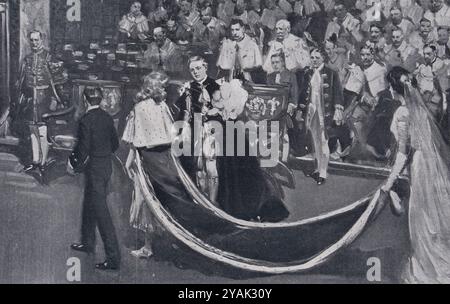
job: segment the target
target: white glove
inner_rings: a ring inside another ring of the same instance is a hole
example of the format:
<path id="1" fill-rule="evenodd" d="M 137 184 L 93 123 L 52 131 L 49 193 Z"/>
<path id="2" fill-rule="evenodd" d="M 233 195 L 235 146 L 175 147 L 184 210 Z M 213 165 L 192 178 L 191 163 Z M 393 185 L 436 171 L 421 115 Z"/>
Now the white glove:
<path id="1" fill-rule="evenodd" d="M 290 103 L 288 105 L 287 113 L 292 116 L 293 115 L 295 110 L 298 107 L 294 104 Z"/>
<path id="2" fill-rule="evenodd" d="M 335 112 L 333 120 L 335 121 L 337 126 L 343 125 L 344 121 L 344 111 L 343 107 L 339 105 L 340 106 L 336 106 Z"/>
<path id="3" fill-rule="evenodd" d="M 72 166 L 70 162 L 70 160 L 68 160 L 66 168 L 67 173 L 72 176 L 76 175 L 76 174 L 73 167 Z"/>
<path id="4" fill-rule="evenodd" d="M 185 122 L 185 124 L 181 133 L 181 137 L 183 144 L 190 144 L 191 142 L 191 128 L 189 124 L 190 123 Z"/>

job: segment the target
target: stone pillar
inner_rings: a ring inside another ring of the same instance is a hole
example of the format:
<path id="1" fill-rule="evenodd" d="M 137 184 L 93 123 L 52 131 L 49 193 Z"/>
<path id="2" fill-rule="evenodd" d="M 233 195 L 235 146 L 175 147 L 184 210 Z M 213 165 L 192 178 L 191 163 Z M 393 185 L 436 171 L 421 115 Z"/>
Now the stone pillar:
<path id="1" fill-rule="evenodd" d="M 28 40 L 28 33 L 32 30 L 38 30 L 44 34 L 44 44 L 47 49 L 49 47 L 50 35 L 50 0 L 21 0 L 20 3 L 20 61 L 30 52 L 30 48 Z"/>

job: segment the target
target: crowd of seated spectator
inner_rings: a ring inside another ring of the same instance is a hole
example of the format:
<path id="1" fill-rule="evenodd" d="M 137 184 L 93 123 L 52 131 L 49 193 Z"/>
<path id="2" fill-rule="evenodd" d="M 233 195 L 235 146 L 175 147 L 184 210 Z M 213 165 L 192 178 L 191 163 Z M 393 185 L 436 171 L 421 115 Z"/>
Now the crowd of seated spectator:
<path id="1" fill-rule="evenodd" d="M 392 67 L 401 66 L 415 75 L 421 92 L 431 113 L 442 128 L 446 137 L 450 136 L 447 101 L 449 97 L 450 59 L 450 0 L 238 0 L 152 0 L 149 16 L 143 16 L 140 9 L 144 1 L 134 3 L 129 14 L 121 19 L 120 29 L 128 38 L 148 42 L 149 46 L 144 61 L 149 67 L 174 72 L 185 67 L 178 60 L 181 47 L 200 45 L 215 67 L 213 77 L 241 77 L 249 82 L 286 85 L 290 87 L 289 101 L 291 105 L 289 111 L 293 118 L 297 118 L 296 128 L 301 129 L 302 116 L 297 113 L 302 111 L 299 96 L 307 87 L 304 82 L 305 71 L 311 68 L 311 51 L 316 48 L 324 50 L 326 65 L 338 73 L 345 105 L 345 122 L 350 131 L 352 142 L 350 149 L 342 150 L 343 143 L 334 143 L 332 152 L 336 160 L 384 162 L 393 154 L 391 147 L 390 122 L 398 104 L 393 98 L 385 76 Z M 302 140 L 292 138 L 294 154 L 302 155 L 308 142 L 306 137 Z M 235 58 L 239 58 L 240 65 L 235 65 Z"/>

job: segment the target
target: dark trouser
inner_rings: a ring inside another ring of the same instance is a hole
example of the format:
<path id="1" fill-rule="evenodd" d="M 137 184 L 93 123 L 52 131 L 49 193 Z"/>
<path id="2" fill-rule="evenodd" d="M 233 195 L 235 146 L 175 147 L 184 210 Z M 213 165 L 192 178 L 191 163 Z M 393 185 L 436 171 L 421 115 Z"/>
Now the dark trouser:
<path id="1" fill-rule="evenodd" d="M 104 246 L 107 261 L 118 265 L 120 262 L 120 251 L 112 219 L 107 204 L 107 189 L 111 174 L 111 160 L 109 156 L 105 158 L 91 158 L 90 163 L 86 169 L 86 184 L 83 204 L 82 219 L 82 226 L 81 231 L 82 237 L 81 242 L 91 248 L 95 248 L 95 228 L 98 227 Z"/>
<path id="2" fill-rule="evenodd" d="M 337 141 L 339 140 L 342 150 L 343 151 L 352 144 L 352 141 L 349 128 L 345 125 L 340 126 L 336 126 L 333 122 L 333 126 L 332 128 L 329 132 L 329 146 L 331 153 L 335 152 L 335 151 L 337 147 Z"/>

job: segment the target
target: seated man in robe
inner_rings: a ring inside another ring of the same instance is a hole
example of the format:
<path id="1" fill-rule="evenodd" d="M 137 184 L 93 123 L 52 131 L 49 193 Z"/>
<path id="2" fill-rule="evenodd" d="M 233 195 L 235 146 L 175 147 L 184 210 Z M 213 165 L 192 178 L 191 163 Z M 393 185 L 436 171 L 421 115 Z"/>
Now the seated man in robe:
<path id="1" fill-rule="evenodd" d="M 435 30 L 440 26 L 450 26 L 450 6 L 444 2 L 446 1 L 444 0 L 433 0 L 430 5 L 428 10 L 425 12 L 424 17 L 425 18 L 431 21 L 432 25 L 433 26 Z"/>
<path id="2" fill-rule="evenodd" d="M 193 35 L 192 31 L 188 31 L 180 25 L 174 20 L 173 21 L 172 19 L 167 21 L 166 26 L 166 37 L 170 40 L 177 44 L 187 44 L 192 40 L 193 36 Z"/>
<path id="3" fill-rule="evenodd" d="M 248 36 L 245 32 L 244 23 L 239 19 L 233 19 L 231 22 L 231 39 L 225 39 L 222 44 L 217 65 L 221 70 L 219 74 L 221 77 L 225 77 L 229 80 L 239 78 L 252 82 L 259 83 L 265 83 L 264 74 L 262 67 L 262 55 L 258 45 L 255 40 Z"/>
<path id="4" fill-rule="evenodd" d="M 197 25 L 194 29 L 194 36 L 193 41 L 199 43 L 205 43 L 210 51 L 217 52 L 220 46 L 220 43 L 226 34 L 226 28 L 225 23 L 220 20 L 212 15 L 212 10 L 210 6 L 201 11 L 201 18 L 202 22 Z"/>
<path id="5" fill-rule="evenodd" d="M 266 8 L 264 9 L 262 14 L 261 17 L 261 24 L 269 30 L 274 30 L 277 22 L 280 20 L 288 18 L 287 17 L 287 16 L 276 3 L 276 1 L 272 0 L 265 0 L 265 4 Z"/>
<path id="6" fill-rule="evenodd" d="M 141 3 L 136 1 L 131 5 L 129 14 L 124 15 L 119 23 L 119 32 L 123 34 L 127 39 L 138 40 L 142 41 L 148 38 L 149 27 L 148 20 L 143 14 L 141 10 Z"/>
<path id="7" fill-rule="evenodd" d="M 438 36 L 437 45 L 438 57 L 444 60 L 450 60 L 450 27 L 439 27 L 438 30 Z"/>
<path id="8" fill-rule="evenodd" d="M 153 32 L 155 41 L 150 44 L 147 50 L 144 54 L 144 66 L 153 70 L 162 70 L 168 72 L 179 72 L 181 68 L 179 60 L 180 56 L 179 55 L 178 46 L 166 37 L 165 29 L 159 27 L 155 28 Z"/>
<path id="9" fill-rule="evenodd" d="M 190 36 L 188 42 L 192 42 L 193 32 L 194 28 L 201 22 L 200 18 L 200 14 L 195 6 L 190 1 L 184 0 L 179 2 L 180 11 L 177 18 L 178 26 L 185 31 L 184 36 Z"/>
<path id="10" fill-rule="evenodd" d="M 269 43 L 270 48 L 265 62 L 263 68 L 268 73 L 272 72 L 271 56 L 276 53 L 282 52 L 284 54 L 286 62 L 286 69 L 293 72 L 303 69 L 310 64 L 310 56 L 308 46 L 304 40 L 290 33 L 291 29 L 289 21 L 285 20 L 281 20 L 276 23 L 276 39 Z"/>
<path id="11" fill-rule="evenodd" d="M 217 0 L 218 4 L 217 5 L 216 14 L 217 18 L 225 23 L 227 27 L 230 26 L 231 21 L 234 14 L 235 6 L 235 4 L 233 0 Z"/>
<path id="12" fill-rule="evenodd" d="M 420 55 L 423 55 L 423 48 L 425 44 L 435 43 L 437 37 L 437 33 L 434 31 L 433 26 L 431 21 L 425 18 L 421 18 L 420 23 L 418 30 L 411 33 L 408 38 L 409 44 L 413 46 L 418 50 Z"/>
<path id="13" fill-rule="evenodd" d="M 389 69 L 395 66 L 400 66 L 412 72 L 415 68 L 418 61 L 419 61 L 420 57 L 418 50 L 412 45 L 406 41 L 405 35 L 403 31 L 399 26 L 392 31 L 392 44 L 385 47 L 382 55 L 381 55 L 384 59 Z"/>
<path id="14" fill-rule="evenodd" d="M 168 21 L 169 17 L 169 13 L 164 2 L 164 0 L 158 0 L 157 7 L 153 10 L 151 10 L 148 16 L 148 20 L 152 27 L 153 28 L 160 26 L 162 26 Z"/>
<path id="15" fill-rule="evenodd" d="M 355 17 L 350 13 L 342 0 L 340 1 L 336 1 L 334 8 L 334 17 L 330 23 L 328 24 L 325 36 L 325 39 L 329 39 L 333 34 L 336 34 L 338 41 L 338 47 L 346 48 L 348 52 L 349 50 L 351 56 L 357 56 L 356 46 L 363 41 L 363 35 L 361 29 L 361 24 L 360 20 Z"/>
<path id="16" fill-rule="evenodd" d="M 288 112 L 293 115 L 293 109 L 295 109 L 297 105 L 299 95 L 298 90 L 298 86 L 296 74 L 286 69 L 285 62 L 285 57 L 283 53 L 276 53 L 271 56 L 271 63 L 273 72 L 267 75 L 267 85 L 287 85 L 290 91 L 289 98 L 289 104 L 290 104 Z"/>
<path id="17" fill-rule="evenodd" d="M 428 45 L 425 45 L 423 50 L 425 63 L 420 65 L 415 72 L 418 83 L 419 89 L 424 99 L 425 104 L 438 122 L 440 121 L 444 115 L 443 111 L 444 109 L 444 95 L 449 87 L 448 73 L 449 67 L 442 59 L 438 58 L 436 46 L 432 44 Z"/>
<path id="18" fill-rule="evenodd" d="M 410 37 L 408 36 L 414 31 L 415 27 L 415 25 L 408 19 L 404 17 L 402 10 L 399 6 L 393 6 L 390 10 L 390 16 L 388 24 L 384 27 L 384 29 L 386 33 L 387 42 L 390 43 L 392 42 L 392 32 L 395 28 L 400 27 L 403 31 L 406 37 Z"/>

